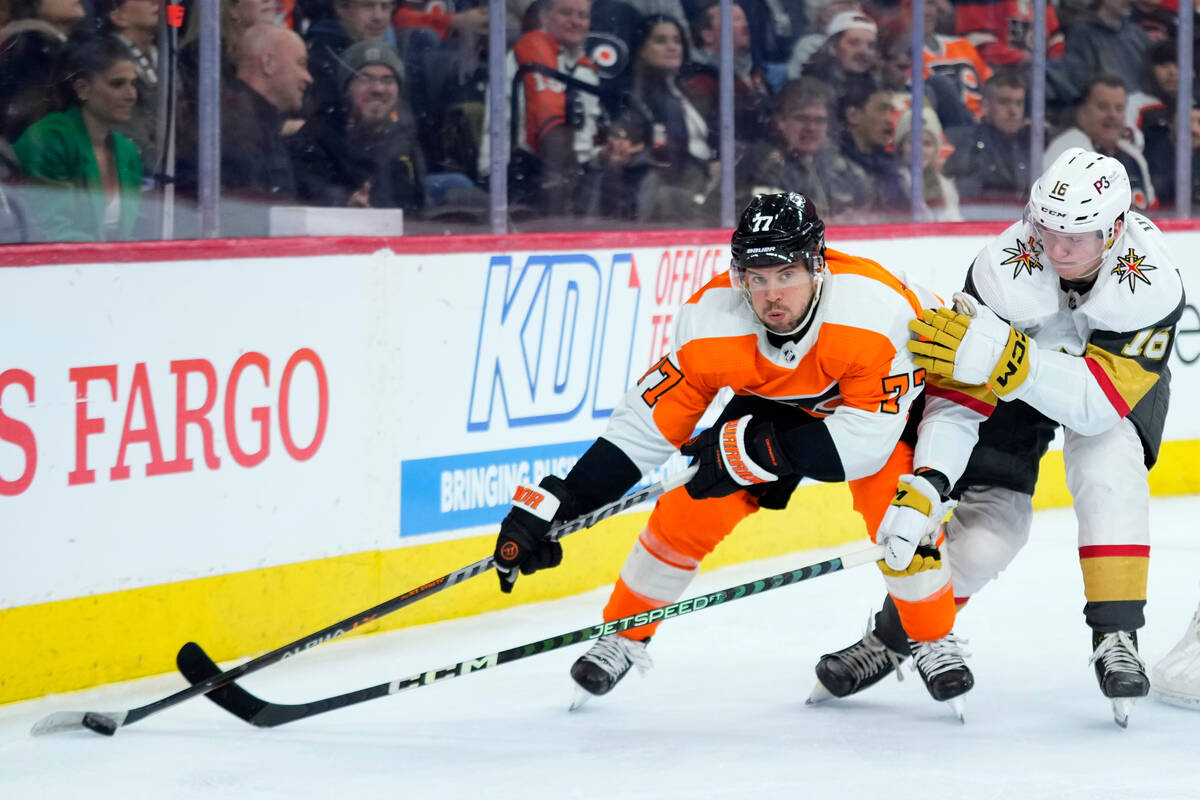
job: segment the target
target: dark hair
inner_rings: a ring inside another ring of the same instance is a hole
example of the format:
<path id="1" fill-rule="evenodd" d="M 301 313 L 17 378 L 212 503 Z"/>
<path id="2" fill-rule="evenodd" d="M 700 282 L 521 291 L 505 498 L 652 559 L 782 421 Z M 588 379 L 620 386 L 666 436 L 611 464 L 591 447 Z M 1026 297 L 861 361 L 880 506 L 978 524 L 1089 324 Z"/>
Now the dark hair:
<path id="1" fill-rule="evenodd" d="M 879 81 L 867 74 L 849 76 L 843 84 L 843 89 L 837 100 L 837 117 L 840 122 L 845 120 L 847 110 L 854 108 L 863 108 L 874 94 L 886 91 Z"/>
<path id="2" fill-rule="evenodd" d="M 124 45 L 112 37 L 94 34 L 69 38 L 60 57 L 58 81 L 60 100 L 65 108 L 79 103 L 74 87 L 75 80 L 90 80 L 110 69 L 117 61 L 131 61 L 129 54 Z"/>
<path id="3" fill-rule="evenodd" d="M 702 47 L 703 43 L 700 36 L 701 32 L 717 25 L 719 20 L 710 18 L 711 10 L 720 6 L 720 0 L 702 0 L 695 8 L 688 21 L 691 33 L 691 39 L 696 47 Z M 735 0 L 731 5 L 742 5 Z"/>
<path id="4" fill-rule="evenodd" d="M 983 94 L 988 97 L 994 96 L 995 91 L 1000 88 L 1017 89 L 1028 92 L 1027 82 L 1023 73 L 1018 69 L 1011 67 L 999 67 L 983 85 Z"/>
<path id="5" fill-rule="evenodd" d="M 1079 100 L 1079 105 L 1083 105 L 1090 97 L 1095 87 L 1103 85 L 1112 88 L 1120 88 L 1127 91 L 1126 85 L 1123 79 L 1114 73 L 1106 72 L 1101 71 L 1095 74 L 1089 79 L 1082 89 Z"/>
<path id="6" fill-rule="evenodd" d="M 1166 92 L 1157 79 L 1153 68 L 1163 64 L 1175 64 L 1177 59 L 1177 44 L 1172 38 L 1151 44 L 1146 54 L 1141 77 L 1141 86 L 1147 93 L 1157 97 L 1170 109 L 1174 108 L 1176 99 L 1173 93 Z"/>
<path id="7" fill-rule="evenodd" d="M 818 105 L 828 110 L 833 100 L 833 90 L 828 84 L 810 76 L 804 76 L 786 81 L 771 101 L 771 114 L 779 118 L 800 109 Z"/>
<path id="8" fill-rule="evenodd" d="M 10 9 L 11 19 L 14 21 L 36 17 L 37 9 L 42 0 L 11 0 Z"/>
<path id="9" fill-rule="evenodd" d="M 633 64 L 637 64 L 639 55 L 654 28 L 661 24 L 668 23 L 674 25 L 679 33 L 683 50 L 682 64 L 686 65 L 690 58 L 689 45 L 687 31 L 683 24 L 673 16 L 664 14 L 653 14 L 643 18 L 636 29 L 631 39 L 630 55 Z"/>

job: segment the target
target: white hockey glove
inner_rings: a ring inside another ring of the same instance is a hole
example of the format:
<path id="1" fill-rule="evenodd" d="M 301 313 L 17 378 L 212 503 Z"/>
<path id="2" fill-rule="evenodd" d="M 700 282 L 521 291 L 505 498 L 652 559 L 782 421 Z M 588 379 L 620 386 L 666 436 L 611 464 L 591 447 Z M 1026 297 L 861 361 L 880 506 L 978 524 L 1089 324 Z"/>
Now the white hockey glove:
<path id="1" fill-rule="evenodd" d="M 940 567 L 940 554 L 935 547 L 920 547 L 923 539 L 937 529 L 946 509 L 937 489 L 926 478 L 911 474 L 900 476 L 895 495 L 885 514 L 876 536 L 877 543 L 883 546 L 885 556 L 880 566 L 886 574 L 894 576 L 906 575 Z"/>
<path id="2" fill-rule="evenodd" d="M 1034 346 L 1025 333 L 1016 330 L 1003 321 L 985 306 L 976 303 L 973 298 L 960 292 L 954 295 L 954 308 L 923 309 L 920 318 L 909 322 L 910 330 L 920 336 L 921 340 L 911 340 L 907 346 L 913 354 L 916 365 L 936 374 L 944 375 L 962 383 L 973 385 L 986 384 L 1001 399 L 1016 399 L 1032 368 Z"/>

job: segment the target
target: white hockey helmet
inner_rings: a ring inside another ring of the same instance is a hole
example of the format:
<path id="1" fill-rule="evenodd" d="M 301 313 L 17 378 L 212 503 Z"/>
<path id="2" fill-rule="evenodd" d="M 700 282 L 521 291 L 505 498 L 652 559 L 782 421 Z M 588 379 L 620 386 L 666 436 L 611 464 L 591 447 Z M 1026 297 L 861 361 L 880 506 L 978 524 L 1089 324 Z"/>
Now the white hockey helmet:
<path id="1" fill-rule="evenodd" d="M 1125 167 L 1114 158 L 1074 146 L 1061 154 L 1033 185 L 1025 213 L 1026 222 L 1031 223 L 1047 257 L 1061 274 L 1100 257 L 1113 246 L 1116 236 L 1116 223 L 1130 208 L 1132 197 L 1130 182 Z M 1074 248 L 1066 260 L 1055 258 L 1055 243 L 1068 241 L 1082 242 L 1089 246 Z"/>

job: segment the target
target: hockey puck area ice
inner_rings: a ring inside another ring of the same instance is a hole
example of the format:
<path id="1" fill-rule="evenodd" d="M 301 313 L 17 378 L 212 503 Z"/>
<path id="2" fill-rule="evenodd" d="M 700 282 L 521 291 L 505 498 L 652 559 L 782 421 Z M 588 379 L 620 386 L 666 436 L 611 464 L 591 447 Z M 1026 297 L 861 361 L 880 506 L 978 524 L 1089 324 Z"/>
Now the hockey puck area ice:
<path id="1" fill-rule="evenodd" d="M 83 726 L 91 730 L 106 736 L 114 736 L 118 726 L 114 720 L 107 716 L 93 712 L 88 712 L 83 717 L 82 722 Z"/>

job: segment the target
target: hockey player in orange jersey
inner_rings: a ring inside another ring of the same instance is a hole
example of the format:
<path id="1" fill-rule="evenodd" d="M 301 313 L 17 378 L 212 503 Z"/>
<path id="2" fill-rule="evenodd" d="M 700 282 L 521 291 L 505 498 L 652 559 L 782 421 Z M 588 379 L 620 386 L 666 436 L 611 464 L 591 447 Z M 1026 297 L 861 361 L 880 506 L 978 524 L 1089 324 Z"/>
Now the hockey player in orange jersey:
<path id="1" fill-rule="evenodd" d="M 898 480 L 913 480 L 911 439 L 903 436 L 912 403 L 921 395 L 924 376 L 906 349 L 907 325 L 934 296 L 904 282 L 875 263 L 824 247 L 824 224 L 806 196 L 790 193 L 756 196 L 746 208 L 732 237 L 732 268 L 703 287 L 680 311 L 672 350 L 641 378 L 612 416 L 607 431 L 586 452 L 564 480 L 550 475 L 537 488 L 519 487 L 498 538 L 495 557 L 503 591 L 510 591 L 517 577 L 561 562 L 561 546 L 543 538 L 554 520 L 572 518 L 620 496 L 678 448 L 699 470 L 686 486 L 662 495 L 625 563 L 604 612 L 606 621 L 664 606 L 680 598 L 705 557 L 743 518 L 761 508 L 784 508 L 801 478 L 849 483 L 854 503 L 873 538 L 883 518 L 909 503 L 902 495 L 892 500 Z M 886 544 L 885 581 L 914 652 L 939 654 L 937 661 L 916 661 L 933 697 L 946 701 L 968 690 L 974 680 L 949 634 L 954 620 L 953 593 L 935 541 L 918 551 L 920 536 Z M 582 698 L 606 693 L 635 665 L 649 667 L 646 646 L 658 623 L 599 639 L 570 669 Z M 713 426 L 692 439 L 695 427 L 719 391 L 727 387 L 735 393 Z"/>

